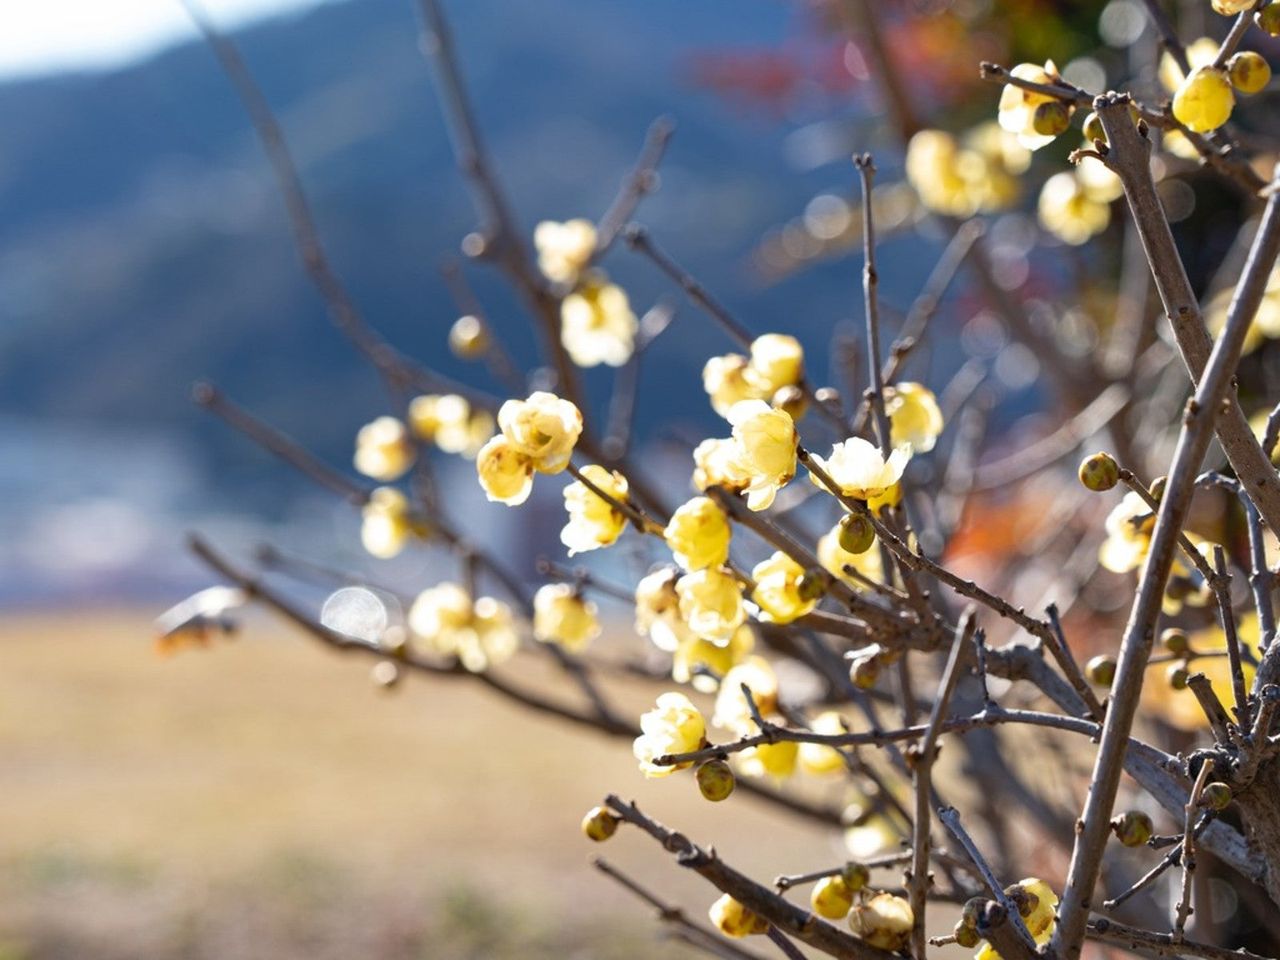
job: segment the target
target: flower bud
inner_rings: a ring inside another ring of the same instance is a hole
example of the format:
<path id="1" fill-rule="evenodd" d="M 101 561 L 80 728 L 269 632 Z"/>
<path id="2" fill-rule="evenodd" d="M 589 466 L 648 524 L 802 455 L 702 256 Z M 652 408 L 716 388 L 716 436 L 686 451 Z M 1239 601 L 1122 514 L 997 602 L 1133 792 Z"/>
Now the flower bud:
<path id="1" fill-rule="evenodd" d="M 1170 628 L 1163 631 L 1160 637 L 1160 641 L 1163 646 L 1170 654 L 1179 655 L 1185 654 L 1189 649 L 1189 638 L 1185 632 L 1174 628 Z"/>
<path id="2" fill-rule="evenodd" d="M 824 594 L 828 585 L 829 577 L 825 572 L 817 570 L 808 570 L 801 575 L 797 585 L 797 591 L 801 601 L 814 601 L 820 599 Z"/>
<path id="3" fill-rule="evenodd" d="M 1055 137 L 1066 131 L 1070 123 L 1070 110 L 1064 102 L 1055 99 L 1040 104 L 1035 107 L 1032 119 L 1032 126 L 1035 132 L 1043 136 Z"/>
<path id="4" fill-rule="evenodd" d="M 866 865 L 858 862 L 848 862 L 841 875 L 846 886 L 850 891 L 855 893 L 860 891 L 866 887 L 870 880 L 870 870 Z"/>
<path id="5" fill-rule="evenodd" d="M 1081 462 L 1078 472 L 1080 482 L 1088 489 L 1095 492 L 1102 492 L 1113 489 L 1119 481 L 1119 468 L 1117 462 L 1108 453 L 1100 452 L 1087 457 Z"/>
<path id="6" fill-rule="evenodd" d="M 1255 13 L 1255 21 L 1260 28 L 1272 36 L 1280 36 L 1280 2 L 1271 2 Z"/>
<path id="7" fill-rule="evenodd" d="M 839 521 L 838 545 L 849 554 L 864 554 L 872 546 L 875 536 L 875 531 L 870 519 L 859 514 L 848 514 Z"/>
<path id="8" fill-rule="evenodd" d="M 596 842 L 602 842 L 612 837 L 617 829 L 619 818 L 602 807 L 596 806 L 587 812 L 582 822 L 581 827 L 585 836 Z"/>
<path id="9" fill-rule="evenodd" d="M 1040 901 L 1038 896 L 1021 884 L 1013 884 L 1005 888 L 1005 893 L 1016 905 L 1020 914 L 1024 919 L 1031 916 L 1039 906 Z"/>
<path id="10" fill-rule="evenodd" d="M 699 765 L 695 772 L 695 779 L 702 796 L 710 802 L 719 802 L 724 800 L 732 794 L 736 785 L 735 775 L 727 762 L 719 759 L 713 759 Z"/>
<path id="11" fill-rule="evenodd" d="M 1193 69 L 1176 91 L 1172 103 L 1172 112 L 1177 120 L 1196 133 L 1207 133 L 1221 126 L 1230 118 L 1234 105 L 1234 98 L 1231 81 L 1226 71 L 1207 65 Z"/>
<path id="12" fill-rule="evenodd" d="M 851 682 L 859 689 L 868 690 L 874 687 L 879 677 L 880 667 L 878 659 L 873 656 L 861 656 L 854 659 L 851 663 L 849 673 Z"/>
<path id="13" fill-rule="evenodd" d="M 1201 793 L 1201 804 L 1210 809 L 1218 811 L 1224 810 L 1232 801 L 1232 791 L 1229 785 L 1220 781 L 1207 783 Z"/>
<path id="14" fill-rule="evenodd" d="M 1163 498 L 1167 484 L 1167 476 L 1161 476 L 1154 479 L 1149 486 L 1148 491 L 1154 500 L 1160 502 Z"/>
<path id="15" fill-rule="evenodd" d="M 974 926 L 967 925 L 962 920 L 955 925 L 953 932 L 956 944 L 967 949 L 973 949 L 979 945 L 981 938 Z"/>
<path id="16" fill-rule="evenodd" d="M 448 339 L 450 349 L 457 357 L 467 360 L 479 358 L 488 350 L 490 343 L 488 332 L 483 323 L 478 317 L 468 314 L 458 318 L 451 327 Z"/>
<path id="17" fill-rule="evenodd" d="M 1116 661 L 1112 656 L 1100 655 L 1092 658 L 1086 664 L 1085 673 L 1088 680 L 1095 685 L 1109 687 L 1113 682 L 1116 671 Z"/>
<path id="18" fill-rule="evenodd" d="M 827 919 L 843 919 L 852 907 L 853 893 L 845 883 L 842 877 L 837 875 L 823 878 L 814 886 L 810 898 L 811 906 L 814 912 Z"/>
<path id="19" fill-rule="evenodd" d="M 1129 811 L 1114 818 L 1111 822 L 1112 829 L 1119 841 L 1126 847 L 1138 847 L 1148 842 L 1154 833 L 1154 828 L 1151 819 L 1147 814 L 1140 811 Z"/>
<path id="20" fill-rule="evenodd" d="M 770 923 L 726 893 L 714 903 L 709 910 L 709 917 L 713 925 L 724 935 L 733 938 L 741 938 L 751 935 L 759 935 L 767 933 Z"/>
<path id="21" fill-rule="evenodd" d="M 855 934 L 870 945 L 884 950 L 897 951 L 906 947 L 914 924 L 914 915 L 909 902 L 903 898 L 887 893 L 880 893 L 853 908 L 849 918 L 849 925 Z"/>
<path id="22" fill-rule="evenodd" d="M 1242 51 L 1231 57 L 1227 62 L 1227 68 L 1232 85 L 1241 92 L 1247 94 L 1257 93 L 1266 87 L 1271 78 L 1271 69 L 1266 59 L 1254 51 Z"/>
<path id="23" fill-rule="evenodd" d="M 1190 675 L 1186 667 L 1182 665 L 1173 665 L 1166 671 L 1166 678 L 1172 689 L 1177 690 L 1181 690 L 1186 689 Z"/>
<path id="24" fill-rule="evenodd" d="M 773 394 L 772 405 L 775 409 L 782 410 L 792 417 L 794 421 L 799 422 L 807 410 L 808 401 L 803 391 L 799 386 L 793 384 L 781 387 Z"/>
<path id="25" fill-rule="evenodd" d="M 1105 143 L 1107 139 L 1100 119 L 1096 113 L 1090 112 L 1084 121 L 1082 130 L 1084 137 L 1088 142 L 1101 141 Z"/>
<path id="26" fill-rule="evenodd" d="M 976 928 L 988 901 L 983 897 L 974 897 L 967 900 L 962 909 L 961 919 L 958 924 L 972 928 Z"/>

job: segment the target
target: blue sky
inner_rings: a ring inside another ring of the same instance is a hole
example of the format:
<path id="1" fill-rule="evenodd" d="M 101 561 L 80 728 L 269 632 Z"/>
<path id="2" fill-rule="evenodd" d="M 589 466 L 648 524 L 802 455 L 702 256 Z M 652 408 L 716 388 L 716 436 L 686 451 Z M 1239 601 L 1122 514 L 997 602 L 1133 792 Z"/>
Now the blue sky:
<path id="1" fill-rule="evenodd" d="M 178 0 L 0 0 L 0 79 L 79 69 L 99 69 L 125 64 L 194 35 L 189 19 Z M 203 0 L 203 6 L 221 25 L 232 26 L 273 13 L 315 5 L 323 0 Z"/>

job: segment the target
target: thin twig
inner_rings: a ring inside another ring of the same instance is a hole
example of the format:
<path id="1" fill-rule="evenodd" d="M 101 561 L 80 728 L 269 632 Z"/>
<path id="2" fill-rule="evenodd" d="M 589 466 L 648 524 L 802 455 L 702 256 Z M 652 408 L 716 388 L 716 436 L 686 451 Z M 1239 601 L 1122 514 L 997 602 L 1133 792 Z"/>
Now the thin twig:
<path id="1" fill-rule="evenodd" d="M 1192 912 L 1191 900 L 1192 880 L 1196 864 L 1195 857 L 1194 829 L 1196 816 L 1200 806 L 1201 795 L 1210 775 L 1213 771 L 1214 761 L 1210 758 L 1205 758 L 1202 763 L 1185 807 L 1184 830 L 1180 858 L 1182 870 L 1181 892 L 1176 909 L 1173 936 L 1174 942 L 1181 942 L 1184 936 L 1186 922 Z"/>

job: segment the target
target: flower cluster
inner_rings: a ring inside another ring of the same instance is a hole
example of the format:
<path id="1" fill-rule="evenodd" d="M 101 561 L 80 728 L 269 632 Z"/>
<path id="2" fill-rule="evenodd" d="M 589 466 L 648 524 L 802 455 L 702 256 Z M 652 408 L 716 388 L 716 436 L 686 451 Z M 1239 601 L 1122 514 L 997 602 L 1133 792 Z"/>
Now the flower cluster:
<path id="1" fill-rule="evenodd" d="M 909 142 L 905 160 L 905 172 L 908 181 L 927 209 L 950 216 L 965 217 L 1007 209 L 1018 199 L 1019 191 L 1018 177 L 1030 166 L 1031 153 L 1015 136 L 993 121 L 976 126 L 960 140 L 943 130 L 929 129 L 917 132 Z"/>
<path id="2" fill-rule="evenodd" d="M 531 492 L 535 473 L 553 474 L 561 472 L 566 468 L 583 426 L 581 413 L 573 403 L 546 392 L 535 392 L 525 401 L 509 400 L 499 409 L 498 422 L 501 432 L 484 445 L 477 455 L 476 466 L 481 485 L 490 500 L 511 505 L 523 504 Z"/>
<path id="3" fill-rule="evenodd" d="M 434 653 L 456 657 L 466 670 L 480 672 L 513 656 L 519 645 L 519 637 L 512 612 L 506 604 L 491 597 L 480 597 L 474 601 L 466 589 L 454 583 L 446 582 L 421 592 L 410 607 L 407 622 L 412 637 Z"/>
<path id="4" fill-rule="evenodd" d="M 746 400 L 764 400 L 779 405 L 779 394 L 787 388 L 796 386 L 803 381 L 804 361 L 803 350 L 798 340 L 788 335 L 772 333 L 760 336 L 751 343 L 749 356 L 734 354 L 713 357 L 704 365 L 703 384 L 714 410 L 726 419 L 735 405 Z"/>

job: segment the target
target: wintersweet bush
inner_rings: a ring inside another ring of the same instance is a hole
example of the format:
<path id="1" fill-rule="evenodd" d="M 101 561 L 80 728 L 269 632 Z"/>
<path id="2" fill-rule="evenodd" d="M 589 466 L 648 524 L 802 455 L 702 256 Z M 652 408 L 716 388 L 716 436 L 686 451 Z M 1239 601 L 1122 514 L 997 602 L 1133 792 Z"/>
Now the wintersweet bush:
<path id="1" fill-rule="evenodd" d="M 1280 882 L 1280 654 L 1274 606 L 1280 527 L 1276 351 L 1280 196 L 1269 37 L 1280 33 L 1280 2 L 1185 0 L 1186 21 L 1216 28 L 1190 45 L 1158 1 L 1114 0 L 1097 11 L 1109 46 L 1081 50 L 1079 31 L 1037 30 L 1025 63 L 971 65 L 991 86 L 978 115 L 951 108 L 900 41 L 931 17 L 977 32 L 1004 13 L 1025 26 L 1022 7 L 941 4 L 916 14 L 866 0 L 830 0 L 852 23 L 888 110 L 878 159 L 903 182 L 882 184 L 869 154 L 854 156 L 859 199 L 823 198 L 773 268 L 801 270 L 807 255 L 844 253 L 862 265 L 863 335 L 839 365 L 805 352 L 795 320 L 761 331 L 736 319 L 636 221 L 673 129 L 659 120 L 613 205 L 595 222 L 572 210 L 527 232 L 514 220 L 466 100 L 440 0 L 421 0 L 428 50 L 481 221 L 462 249 L 508 278 L 541 333 L 548 371 L 525 377 L 502 350 L 503 329 L 467 303 L 446 337 L 456 356 L 487 365 L 492 390 L 460 386 L 384 344 L 347 296 L 314 231 L 295 170 L 243 61 L 206 22 L 206 33 L 262 131 L 310 270 L 339 323 L 403 402 L 358 431 L 353 466 L 373 487 L 325 464 L 206 385 L 199 402 L 362 510 L 361 542 L 376 559 L 429 543 L 457 555 L 456 575 L 406 592 L 407 619 L 359 636 L 290 599 L 283 554 L 265 554 L 270 580 L 196 540 L 195 549 L 230 586 L 203 591 L 162 618 L 163 650 L 209 641 L 243 603 L 271 606 L 326 644 L 374 657 L 380 684 L 411 672 L 438 683 L 475 680 L 529 708 L 608 733 L 668 790 L 697 792 L 730 820 L 737 803 L 761 803 L 842 837 L 848 854 L 829 863 L 783 863 L 771 888 L 612 793 L 584 815 L 581 832 L 597 843 L 634 828 L 716 888 L 695 911 L 667 902 L 661 879 L 644 882 L 601 860 L 600 870 L 649 902 L 686 942 L 718 957 L 756 957 L 730 941 L 759 935 L 792 959 L 810 950 L 841 958 L 925 957 L 952 943 L 981 959 L 1077 958 L 1085 949 L 1210 958 L 1276 956 Z M 647 397 L 637 364 L 672 315 L 662 304 L 638 320 L 629 295 L 600 265 L 622 240 L 725 333 L 730 351 L 701 359 L 708 410 L 721 424 L 687 451 L 688 485 L 658 484 L 630 449 L 629 415 Z M 566 520 L 531 593 L 528 572 L 474 546 L 423 468 L 438 455 L 473 458 L 477 485 L 518 524 L 534 485 L 561 484 Z M 880 302 L 876 232 L 887 209 L 894 227 L 944 240 L 942 254 L 906 310 Z M 1233 197 L 1232 249 L 1206 280 L 1203 250 L 1184 257 L 1171 228 L 1199 195 Z M 597 649 L 615 641 L 635 654 L 630 680 L 653 707 L 639 714 L 620 706 Z M 642 558 L 644 572 L 626 585 L 553 559 L 622 549 Z M 907 368 L 931 343 L 952 351 L 957 326 L 972 355 L 948 383 Z M 1001 386 L 1040 377 L 1045 410 L 1014 424 Z M 580 368 L 615 368 L 609 427 L 581 388 Z M 635 632 L 613 639 L 598 603 L 626 602 Z M 510 662 L 543 654 L 559 678 L 544 688 Z M 946 296 L 963 272 L 973 282 L 967 298 Z"/>

